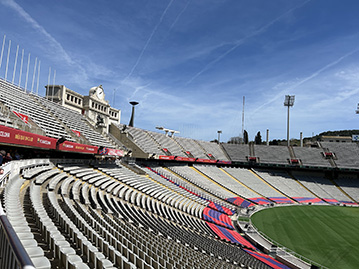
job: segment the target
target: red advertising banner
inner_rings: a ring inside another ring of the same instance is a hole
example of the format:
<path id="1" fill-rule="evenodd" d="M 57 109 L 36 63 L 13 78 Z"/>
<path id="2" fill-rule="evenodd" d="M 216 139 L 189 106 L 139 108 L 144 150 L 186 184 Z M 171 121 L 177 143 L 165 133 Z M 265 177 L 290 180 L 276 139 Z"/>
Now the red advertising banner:
<path id="1" fill-rule="evenodd" d="M 175 157 L 175 160 L 180 161 L 195 162 L 196 159 L 194 158 L 184 157 L 179 156 Z"/>
<path id="2" fill-rule="evenodd" d="M 216 160 L 204 159 L 199 158 L 195 160 L 197 161 L 195 162 L 208 163 L 215 163 L 218 161 Z"/>
<path id="3" fill-rule="evenodd" d="M 232 164 L 232 162 L 230 161 L 218 160 L 218 163 L 223 164 Z"/>
<path id="4" fill-rule="evenodd" d="M 161 155 L 160 154 L 159 159 L 164 160 L 174 160 L 175 156 L 171 156 Z"/>
<path id="5" fill-rule="evenodd" d="M 3 126 L 0 125 L 0 143 L 5 143 L 12 144 L 23 145 L 42 148 L 55 149 L 57 140 L 55 138 L 51 138 L 27 132 L 20 130 L 7 127 Z"/>
<path id="6" fill-rule="evenodd" d="M 21 119 L 21 120 L 27 124 L 29 123 L 28 121 L 29 117 L 27 115 L 14 111 L 12 112 Z"/>
<path id="7" fill-rule="evenodd" d="M 74 129 L 71 130 L 79 137 L 81 136 L 81 132 L 76 130 L 72 130 Z"/>
<path id="8" fill-rule="evenodd" d="M 98 147 L 89 145 L 81 144 L 73 142 L 68 141 L 64 141 L 66 142 L 61 143 L 58 148 L 59 150 L 75 152 L 88 153 L 96 154 L 98 150 Z"/>

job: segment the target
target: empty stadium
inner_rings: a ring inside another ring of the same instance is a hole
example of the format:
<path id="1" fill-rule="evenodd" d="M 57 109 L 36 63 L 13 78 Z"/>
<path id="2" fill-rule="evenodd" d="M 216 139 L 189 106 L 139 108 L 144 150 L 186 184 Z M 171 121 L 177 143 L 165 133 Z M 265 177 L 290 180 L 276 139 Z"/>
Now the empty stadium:
<path id="1" fill-rule="evenodd" d="M 313 208 L 351 208 L 355 211 L 359 201 L 358 164 L 359 149 L 357 143 L 319 142 L 313 147 L 272 146 L 248 144 L 220 144 L 149 131 L 119 123 L 109 108 L 103 125 L 91 122 L 87 115 L 60 105 L 53 100 L 53 96 L 42 97 L 31 93 L 1 78 L 0 83 L 1 117 L 0 140 L 3 149 L 32 153 L 20 160 L 14 160 L 4 165 L 4 175 L 1 181 L 1 268 L 321 268 L 331 267 L 292 251 L 288 246 L 276 245 L 277 238 L 272 238 L 257 229 L 250 216 L 255 214 L 294 205 L 304 210 L 309 205 Z M 91 100 L 100 101 L 96 93 L 98 87 L 94 87 L 89 94 Z M 340 230 L 345 238 L 347 227 Z M 345 268 L 344 257 L 341 265 Z"/>

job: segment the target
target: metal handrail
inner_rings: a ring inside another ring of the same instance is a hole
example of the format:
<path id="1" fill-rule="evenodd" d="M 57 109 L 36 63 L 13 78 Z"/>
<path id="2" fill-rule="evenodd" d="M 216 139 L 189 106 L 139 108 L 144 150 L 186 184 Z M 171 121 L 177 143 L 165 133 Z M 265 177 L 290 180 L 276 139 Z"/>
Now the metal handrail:
<path id="1" fill-rule="evenodd" d="M 17 261 L 17 268 L 30 269 L 35 269 L 34 265 L 31 260 L 28 254 L 22 244 L 15 231 L 11 225 L 0 203 L 0 227 L 4 233 L 6 240 L 9 245 L 8 247 L 10 247 L 13 254 L 13 258 Z M 2 242 L 3 245 L 6 242 Z"/>

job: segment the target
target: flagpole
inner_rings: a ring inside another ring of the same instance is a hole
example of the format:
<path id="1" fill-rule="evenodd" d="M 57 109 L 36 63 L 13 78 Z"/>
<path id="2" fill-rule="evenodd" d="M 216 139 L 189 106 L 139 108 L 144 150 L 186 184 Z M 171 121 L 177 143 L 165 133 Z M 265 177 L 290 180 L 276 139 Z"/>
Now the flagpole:
<path id="1" fill-rule="evenodd" d="M 36 73 L 37 63 L 37 58 L 36 56 L 35 61 L 33 72 L 33 75 L 31 89 L 31 94 L 33 92 L 34 82 Z"/>
<path id="2" fill-rule="evenodd" d="M 38 95 L 39 81 L 40 71 L 41 61 L 39 60 L 38 70 L 37 83 L 36 91 L 36 95 Z"/>
<path id="3" fill-rule="evenodd" d="M 9 40 L 8 51 L 7 59 L 6 63 L 5 74 L 5 81 L 7 80 L 7 76 L 8 68 L 9 58 L 11 47 L 11 40 Z"/>
<path id="4" fill-rule="evenodd" d="M 6 35 L 4 35 L 3 40 L 1 52 L 0 57 L 0 71 L 1 69 L 2 61 L 4 49 L 6 37 Z"/>
<path id="5" fill-rule="evenodd" d="M 31 55 L 29 52 L 28 57 L 28 61 L 26 74 L 25 87 L 25 92 L 27 88 L 28 76 L 29 71 L 30 59 Z"/>
<path id="6" fill-rule="evenodd" d="M 19 45 L 17 45 L 16 55 L 14 65 L 13 75 L 12 80 L 12 84 L 14 84 L 16 70 L 17 62 L 18 57 Z"/>
<path id="7" fill-rule="evenodd" d="M 22 73 L 23 63 L 24 49 L 22 49 L 22 54 L 21 59 L 20 70 L 19 79 L 18 86 L 21 87 L 21 83 Z"/>

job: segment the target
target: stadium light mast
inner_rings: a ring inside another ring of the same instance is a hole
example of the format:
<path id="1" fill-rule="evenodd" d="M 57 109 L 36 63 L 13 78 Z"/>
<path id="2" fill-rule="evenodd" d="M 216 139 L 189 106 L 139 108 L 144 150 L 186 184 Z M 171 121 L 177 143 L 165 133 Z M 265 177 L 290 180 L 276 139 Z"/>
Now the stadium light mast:
<path id="1" fill-rule="evenodd" d="M 220 130 L 217 131 L 218 135 L 218 144 L 220 144 L 220 134 L 223 132 Z"/>
<path id="2" fill-rule="evenodd" d="M 134 120 L 135 106 L 139 104 L 139 103 L 135 101 L 130 101 L 132 102 L 128 102 L 132 105 L 132 112 L 129 124 L 130 127 L 133 127 L 134 125 Z"/>
<path id="3" fill-rule="evenodd" d="M 290 146 L 289 133 L 289 124 L 290 114 L 289 110 L 290 112 L 290 106 L 291 108 L 294 104 L 295 96 L 293 95 L 286 95 L 285 97 L 284 106 L 286 106 L 288 107 L 287 118 L 287 144 L 288 148 Z"/>

